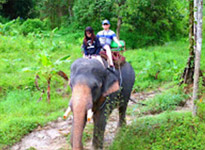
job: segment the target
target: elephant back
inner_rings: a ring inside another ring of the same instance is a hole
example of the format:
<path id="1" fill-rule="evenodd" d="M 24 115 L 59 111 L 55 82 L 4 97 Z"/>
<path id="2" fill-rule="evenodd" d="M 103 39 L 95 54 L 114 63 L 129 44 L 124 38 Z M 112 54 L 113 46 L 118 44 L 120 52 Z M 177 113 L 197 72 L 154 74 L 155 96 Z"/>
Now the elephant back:
<path id="1" fill-rule="evenodd" d="M 71 79 L 74 75 L 75 76 L 79 74 L 98 74 L 103 77 L 106 72 L 103 66 L 99 61 L 95 59 L 90 59 L 80 58 L 76 60 L 75 60 L 71 66 L 71 75 L 70 73 Z"/>

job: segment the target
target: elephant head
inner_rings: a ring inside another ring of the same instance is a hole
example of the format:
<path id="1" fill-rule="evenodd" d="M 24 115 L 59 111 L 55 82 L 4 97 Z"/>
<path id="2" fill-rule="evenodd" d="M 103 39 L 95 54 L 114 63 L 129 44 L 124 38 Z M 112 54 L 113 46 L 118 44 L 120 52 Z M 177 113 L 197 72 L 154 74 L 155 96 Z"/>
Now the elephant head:
<path id="1" fill-rule="evenodd" d="M 73 111 L 73 121 L 71 137 L 71 144 L 73 149 L 75 150 L 79 150 L 83 149 L 82 140 L 83 130 L 85 126 L 87 119 L 87 114 L 88 110 L 93 109 L 94 109 L 93 106 L 97 104 L 99 101 L 99 99 L 119 90 L 119 85 L 117 77 L 111 72 L 104 68 L 104 67 L 98 60 L 92 59 L 87 59 L 81 58 L 79 59 L 78 59 L 73 63 L 71 67 L 70 84 L 72 90 L 72 94 L 70 102 L 70 106 L 72 111 Z"/>

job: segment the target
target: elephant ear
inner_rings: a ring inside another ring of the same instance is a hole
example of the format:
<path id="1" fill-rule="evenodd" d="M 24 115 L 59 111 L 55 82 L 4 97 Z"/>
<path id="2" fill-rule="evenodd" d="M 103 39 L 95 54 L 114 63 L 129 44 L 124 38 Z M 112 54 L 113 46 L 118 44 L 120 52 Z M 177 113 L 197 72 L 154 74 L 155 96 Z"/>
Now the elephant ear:
<path id="1" fill-rule="evenodd" d="M 107 71 L 107 73 L 103 86 L 103 96 L 106 96 L 110 94 L 119 90 L 120 88 L 118 79 L 115 74 L 110 72 L 111 71 Z"/>

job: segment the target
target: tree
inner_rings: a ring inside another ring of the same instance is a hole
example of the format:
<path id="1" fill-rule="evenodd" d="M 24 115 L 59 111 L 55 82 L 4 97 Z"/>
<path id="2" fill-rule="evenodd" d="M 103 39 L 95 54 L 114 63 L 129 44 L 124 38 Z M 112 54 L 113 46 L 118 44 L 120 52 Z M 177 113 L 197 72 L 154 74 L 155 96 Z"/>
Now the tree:
<path id="1" fill-rule="evenodd" d="M 50 18 L 49 19 L 51 23 L 51 27 L 53 28 L 58 27 L 60 26 L 62 21 L 62 17 L 68 15 L 68 6 L 71 2 L 67 0 L 60 0 L 62 1 L 56 0 L 36 0 L 37 2 L 37 6 L 36 11 L 39 11 L 39 15 L 41 19 L 48 18 Z"/>
<path id="2" fill-rule="evenodd" d="M 196 34 L 195 38 L 196 43 L 195 50 L 195 64 L 194 77 L 194 81 L 193 96 L 192 101 L 193 99 L 193 114 L 195 117 L 197 110 L 197 108 L 195 102 L 197 100 L 198 96 L 197 97 L 198 91 L 198 84 L 199 80 L 200 66 L 201 51 L 202 45 L 202 25 L 203 9 L 203 0 L 195 0 L 194 5 L 195 3 L 195 8 L 197 8 L 196 15 L 194 16 L 198 18 L 195 18 L 196 24 L 195 34 Z"/>
<path id="3" fill-rule="evenodd" d="M 0 0 L 0 11 L 2 8 L 2 4 L 4 4 L 8 1 L 6 0 Z"/>
<path id="4" fill-rule="evenodd" d="M 73 11 L 72 8 L 73 10 L 74 0 L 68 0 L 68 7 L 69 17 L 72 18 L 73 16 Z"/>
<path id="5" fill-rule="evenodd" d="M 126 1 L 127 0 L 116 0 L 117 6 L 118 6 L 117 9 L 117 29 L 116 30 L 117 38 L 120 39 L 120 32 L 122 21 L 122 15 L 121 14 L 122 6 L 125 5 Z"/>
<path id="6" fill-rule="evenodd" d="M 69 62 L 70 55 L 65 56 L 61 58 L 54 62 L 52 62 L 50 56 L 46 53 L 48 52 L 44 51 L 43 52 L 39 54 L 38 59 L 39 64 L 38 67 L 35 67 L 25 68 L 21 71 L 30 71 L 35 72 L 35 83 L 37 90 L 41 91 L 41 96 L 38 101 L 39 101 L 43 98 L 42 97 L 46 90 L 47 92 L 47 100 L 49 104 L 50 102 L 50 86 L 51 80 L 53 76 L 58 75 L 65 79 L 67 82 L 68 80 L 68 78 L 66 74 L 62 71 L 58 69 L 58 65 L 64 62 Z M 40 77 L 45 79 L 47 83 L 47 89 L 41 89 L 39 86 L 38 81 L 40 78 Z"/>
<path id="7" fill-rule="evenodd" d="M 194 0 L 189 0 L 189 44 L 190 42 L 189 49 L 189 57 L 188 59 L 186 68 L 185 68 L 183 73 L 182 76 L 183 82 L 182 80 L 180 84 L 184 83 L 187 84 L 191 84 L 193 83 L 194 69 L 194 60 L 195 56 L 194 47 L 195 43 L 194 38 Z"/>
<path id="8" fill-rule="evenodd" d="M 146 46 L 156 44 L 162 44 L 165 42 L 170 40 L 170 38 L 175 39 L 180 36 L 187 34 L 187 29 L 188 25 L 187 20 L 187 2 L 184 0 L 126 0 L 126 5 L 122 12 L 123 16 L 123 24 L 121 28 L 125 31 L 121 33 L 121 37 L 125 39 L 125 38 L 130 39 L 127 44 L 132 46 L 133 48 L 137 46 L 138 47 Z"/>
<path id="9" fill-rule="evenodd" d="M 102 20 L 107 19 L 111 21 L 112 23 L 112 20 L 113 16 L 117 16 L 115 14 L 114 4 L 114 0 L 85 0 L 79 0 L 75 1 L 73 9 L 75 21 L 79 28 L 83 29 L 87 26 L 91 26 L 96 30 L 94 31 L 98 31 L 102 29 L 101 24 Z M 113 28 L 113 23 L 112 26 Z"/>
<path id="10" fill-rule="evenodd" d="M 3 4 L 2 7 L 2 11 L 1 9 L 2 14 L 6 17 L 9 17 L 11 19 L 16 19 L 18 17 L 25 18 L 25 19 L 30 17 L 32 16 L 31 11 L 34 6 L 35 3 L 34 0 L 25 0 L 27 1 L 23 0 L 0 0 L 0 7 L 2 3 Z"/>

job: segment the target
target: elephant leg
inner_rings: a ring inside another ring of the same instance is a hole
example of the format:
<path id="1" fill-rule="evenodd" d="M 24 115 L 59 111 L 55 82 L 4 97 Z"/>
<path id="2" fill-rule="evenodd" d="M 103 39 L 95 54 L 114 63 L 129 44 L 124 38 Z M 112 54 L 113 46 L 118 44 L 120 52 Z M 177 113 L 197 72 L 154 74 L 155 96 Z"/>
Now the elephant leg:
<path id="1" fill-rule="evenodd" d="M 124 125 L 126 125 L 126 118 L 125 120 L 126 115 L 126 111 L 128 103 L 128 100 L 126 100 L 119 108 L 119 120 L 118 127 L 120 127 Z"/>
<path id="2" fill-rule="evenodd" d="M 108 108 L 110 109 L 105 109 L 97 111 L 94 115 L 93 120 L 94 118 L 94 126 L 93 141 L 93 148 L 96 150 L 103 149 L 104 135 L 106 125 L 107 121 L 108 118 L 111 113 L 113 108 Z"/>

